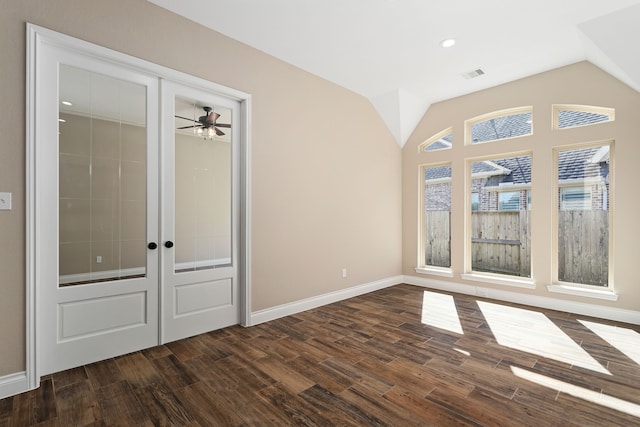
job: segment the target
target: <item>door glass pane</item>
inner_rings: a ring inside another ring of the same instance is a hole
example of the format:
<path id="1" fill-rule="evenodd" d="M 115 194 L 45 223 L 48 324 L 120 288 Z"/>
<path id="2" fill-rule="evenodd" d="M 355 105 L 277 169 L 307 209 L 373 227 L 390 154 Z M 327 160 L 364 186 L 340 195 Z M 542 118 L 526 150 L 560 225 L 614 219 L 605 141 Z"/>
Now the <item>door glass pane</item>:
<path id="1" fill-rule="evenodd" d="M 224 267 L 232 265 L 231 232 L 231 111 L 228 109 L 188 99 L 176 98 L 175 107 L 175 256 L 174 272 L 183 272 Z"/>
<path id="2" fill-rule="evenodd" d="M 146 87 L 70 66 L 60 65 L 59 83 L 59 285 L 65 286 L 146 276 Z"/>

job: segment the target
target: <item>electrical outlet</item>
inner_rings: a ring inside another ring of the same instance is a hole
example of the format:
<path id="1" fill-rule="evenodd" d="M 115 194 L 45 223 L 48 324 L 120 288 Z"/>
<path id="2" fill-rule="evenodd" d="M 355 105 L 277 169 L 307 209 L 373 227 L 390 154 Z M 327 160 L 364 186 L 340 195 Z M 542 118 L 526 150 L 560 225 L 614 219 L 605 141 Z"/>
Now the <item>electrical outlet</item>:
<path id="1" fill-rule="evenodd" d="M 343 268 L 342 271 L 342 278 L 346 278 L 347 276 L 347 268 Z"/>
<path id="2" fill-rule="evenodd" d="M 102 256 L 96 256 L 96 263 L 102 263 Z"/>
<path id="3" fill-rule="evenodd" d="M 11 198 L 12 194 L 9 192 L 0 192 L 0 210 L 10 210 L 12 209 L 11 204 Z"/>

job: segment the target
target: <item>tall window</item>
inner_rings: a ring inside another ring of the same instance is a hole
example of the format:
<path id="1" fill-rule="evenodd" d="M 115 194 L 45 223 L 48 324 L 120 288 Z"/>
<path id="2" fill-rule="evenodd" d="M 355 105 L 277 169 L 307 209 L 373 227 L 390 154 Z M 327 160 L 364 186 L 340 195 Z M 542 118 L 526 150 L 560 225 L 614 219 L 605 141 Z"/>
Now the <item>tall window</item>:
<path id="1" fill-rule="evenodd" d="M 610 155 L 610 143 L 601 145 L 568 149 L 561 149 L 556 151 L 558 194 L 558 281 L 588 285 L 608 286 L 609 258 L 609 221 L 610 217 L 609 206 L 610 183 L 609 174 L 611 160 Z"/>
<path id="2" fill-rule="evenodd" d="M 451 165 L 440 165 L 423 167 L 424 187 L 424 210 L 423 214 L 424 258 L 424 266 L 443 267 L 447 268 L 451 266 L 450 247 L 450 223 L 451 201 Z"/>
<path id="3" fill-rule="evenodd" d="M 531 277 L 530 254 L 530 212 L 527 207 L 530 202 L 531 170 L 531 155 L 518 156 L 471 162 L 471 243 L 472 270 L 476 272 L 486 272 L 523 277 Z"/>

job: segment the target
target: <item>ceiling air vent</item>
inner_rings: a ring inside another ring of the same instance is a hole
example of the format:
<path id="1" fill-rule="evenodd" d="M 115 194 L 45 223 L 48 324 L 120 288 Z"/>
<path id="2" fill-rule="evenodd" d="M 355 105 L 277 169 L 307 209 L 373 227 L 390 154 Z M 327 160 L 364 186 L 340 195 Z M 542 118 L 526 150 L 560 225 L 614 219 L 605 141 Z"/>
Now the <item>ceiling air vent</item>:
<path id="1" fill-rule="evenodd" d="M 486 73 L 481 69 L 479 68 L 462 74 L 462 75 L 465 79 L 470 79 L 478 77 L 483 75 Z"/>

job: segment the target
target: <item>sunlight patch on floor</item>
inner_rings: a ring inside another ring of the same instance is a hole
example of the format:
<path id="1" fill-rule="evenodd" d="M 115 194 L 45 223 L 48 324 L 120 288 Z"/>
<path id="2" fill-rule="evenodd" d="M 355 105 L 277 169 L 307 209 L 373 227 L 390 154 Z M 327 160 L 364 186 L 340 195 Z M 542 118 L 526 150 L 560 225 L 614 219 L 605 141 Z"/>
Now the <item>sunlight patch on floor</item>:
<path id="1" fill-rule="evenodd" d="M 468 351 L 456 348 L 454 348 L 452 349 L 466 356 L 471 356 L 471 353 Z"/>
<path id="2" fill-rule="evenodd" d="M 636 331 L 632 329 L 613 326 L 604 324 L 581 320 L 577 320 L 582 324 L 625 355 L 636 363 L 640 365 L 640 334 Z"/>
<path id="3" fill-rule="evenodd" d="M 497 342 L 501 345 L 565 363 L 610 375 L 609 371 L 602 366 L 579 345 L 543 314 L 539 312 L 480 301 L 477 302 Z"/>
<path id="4" fill-rule="evenodd" d="M 640 417 L 640 405 L 618 398 L 571 384 L 558 380 L 520 368 L 512 366 L 510 370 L 518 377 L 561 392 L 581 399 L 619 411 L 623 412 L 636 417 Z"/>
<path id="5" fill-rule="evenodd" d="M 421 323 L 459 334 L 464 334 L 458 315 L 453 296 L 449 295 L 425 291 L 423 297 L 422 312 Z"/>

